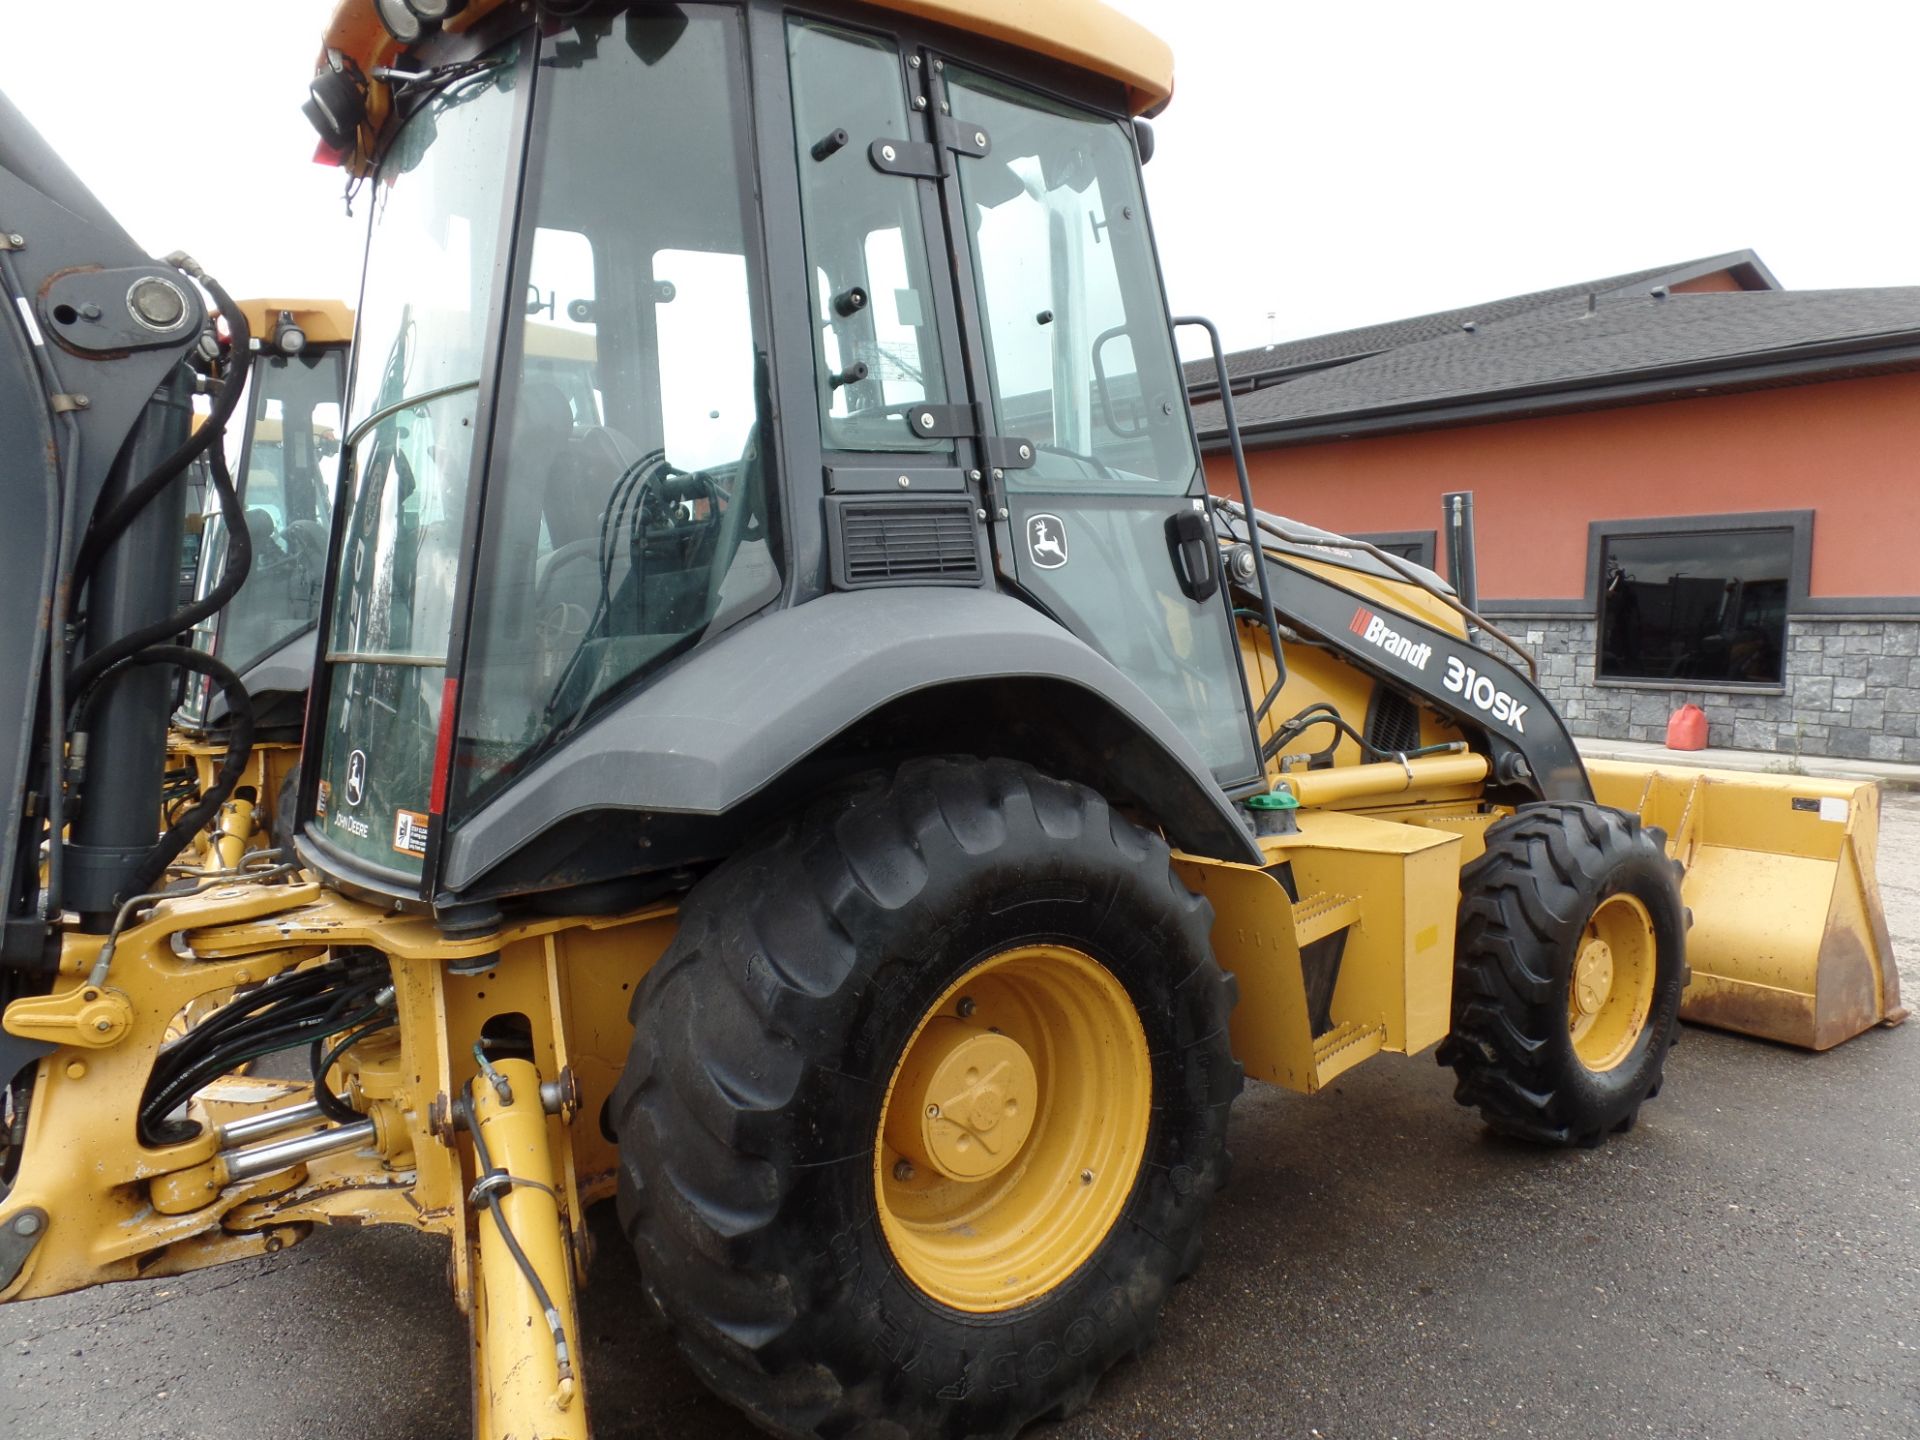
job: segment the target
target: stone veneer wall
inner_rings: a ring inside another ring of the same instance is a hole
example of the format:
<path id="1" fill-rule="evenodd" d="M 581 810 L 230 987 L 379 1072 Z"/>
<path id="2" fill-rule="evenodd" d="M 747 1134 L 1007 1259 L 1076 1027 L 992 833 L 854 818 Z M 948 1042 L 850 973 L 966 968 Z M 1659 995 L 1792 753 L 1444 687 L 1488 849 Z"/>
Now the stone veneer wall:
<path id="1" fill-rule="evenodd" d="M 1533 650 L 1541 664 L 1541 684 L 1577 736 L 1663 742 L 1670 713 L 1689 700 L 1707 712 L 1711 746 L 1781 753 L 1920 763 L 1920 619 L 1857 620 L 1789 617 L 1784 694 L 1594 684 L 1597 621 L 1587 617 L 1488 617 Z"/>

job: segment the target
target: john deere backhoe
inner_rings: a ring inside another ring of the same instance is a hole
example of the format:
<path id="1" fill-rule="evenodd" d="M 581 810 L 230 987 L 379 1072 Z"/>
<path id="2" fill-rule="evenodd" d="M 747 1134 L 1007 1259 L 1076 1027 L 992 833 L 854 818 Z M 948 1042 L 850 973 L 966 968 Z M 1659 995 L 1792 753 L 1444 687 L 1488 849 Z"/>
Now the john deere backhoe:
<path id="1" fill-rule="evenodd" d="M 0 1228 L 0 1298 L 19 1299 L 277 1251 L 321 1224 L 395 1224 L 450 1239 L 454 1298 L 471 1318 L 476 1434 L 587 1435 L 575 1307 L 588 1203 L 615 1196 L 648 1293 L 698 1374 L 776 1434 L 1002 1436 L 1082 1403 L 1107 1367 L 1147 1343 L 1172 1284 L 1194 1268 L 1243 1072 L 1308 1093 L 1378 1051 L 1437 1051 L 1492 1126 L 1551 1144 L 1598 1144 L 1657 1091 L 1685 989 L 1715 1021 L 1822 1046 L 1901 1013 L 1875 882 L 1872 787 L 1584 766 L 1524 661 L 1467 643 L 1469 617 L 1431 574 L 1205 491 L 1140 186 L 1153 113 L 1173 90 L 1166 49 L 1093 0 L 537 4 L 345 0 L 327 32 L 309 110 L 371 218 L 290 864 L 243 877 L 168 880 L 180 826 L 155 848 L 167 667 L 186 663 L 250 706 L 230 668 L 174 646 L 166 489 L 185 458 L 193 354 L 231 412 L 247 352 L 203 340 L 206 302 L 185 274 L 142 257 L 12 113 L 0 113 L 0 439 L 10 463 L 11 672 L 27 679 L 9 723 L 4 1074 L 13 1077 Z M 592 385 L 570 387 L 528 338 L 535 324 L 577 335 Z M 311 1082 L 239 1077 L 247 1061 L 293 1050 Z"/>

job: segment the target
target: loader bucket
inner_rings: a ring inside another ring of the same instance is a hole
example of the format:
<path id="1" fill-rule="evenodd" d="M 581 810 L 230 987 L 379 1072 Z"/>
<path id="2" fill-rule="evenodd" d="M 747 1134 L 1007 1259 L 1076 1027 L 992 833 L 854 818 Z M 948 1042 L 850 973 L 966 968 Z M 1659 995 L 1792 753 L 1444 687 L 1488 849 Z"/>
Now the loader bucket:
<path id="1" fill-rule="evenodd" d="M 1693 919 L 1686 946 L 1692 974 L 1680 1012 L 1686 1020 L 1822 1051 L 1877 1025 L 1904 1020 L 1889 932 L 1877 884 L 1879 797 L 1877 784 L 1594 760 L 1587 768 L 1598 801 L 1635 813 L 1666 832 L 1668 852 L 1686 868 L 1681 891 Z"/>

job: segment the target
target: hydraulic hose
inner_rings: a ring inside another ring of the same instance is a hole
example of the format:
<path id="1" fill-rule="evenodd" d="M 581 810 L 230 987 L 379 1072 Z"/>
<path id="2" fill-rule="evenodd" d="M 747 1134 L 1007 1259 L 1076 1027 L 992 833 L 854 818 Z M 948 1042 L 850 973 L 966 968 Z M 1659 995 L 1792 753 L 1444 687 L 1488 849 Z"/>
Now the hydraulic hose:
<path id="1" fill-rule="evenodd" d="M 229 539 L 220 581 L 200 599 L 161 620 L 116 639 L 74 667 L 67 680 L 68 690 L 83 703 L 91 702 L 93 685 L 122 662 L 151 645 L 169 640 L 226 606 L 240 590 L 252 566 L 252 545 L 243 510 L 222 452 L 216 447 L 211 458 L 210 473 Z"/>

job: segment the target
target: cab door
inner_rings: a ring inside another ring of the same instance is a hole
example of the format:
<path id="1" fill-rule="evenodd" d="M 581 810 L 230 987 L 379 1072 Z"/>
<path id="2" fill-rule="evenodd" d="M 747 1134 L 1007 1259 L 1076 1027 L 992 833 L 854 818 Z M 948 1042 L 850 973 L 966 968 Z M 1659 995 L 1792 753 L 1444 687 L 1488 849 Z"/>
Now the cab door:
<path id="1" fill-rule="evenodd" d="M 1228 789 L 1258 781 L 1261 770 L 1246 691 L 1140 183 L 1130 125 L 969 68 L 955 57 L 927 54 L 932 111 L 948 157 L 942 204 L 965 334 L 969 379 L 981 428 L 982 484 L 1001 581 L 1025 593 L 1110 660 L 1169 713 Z"/>

